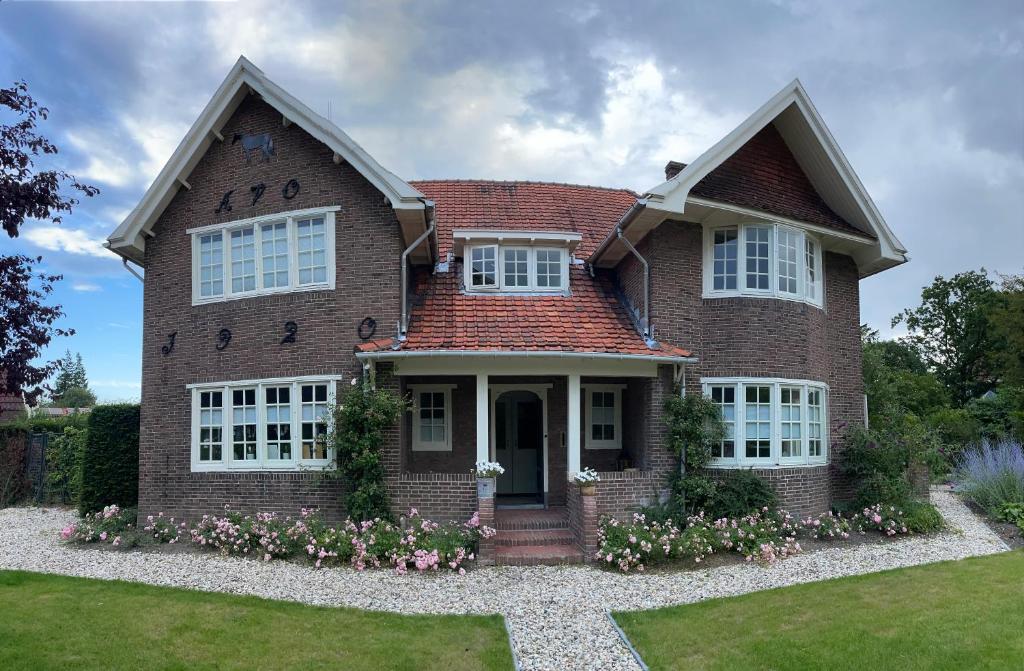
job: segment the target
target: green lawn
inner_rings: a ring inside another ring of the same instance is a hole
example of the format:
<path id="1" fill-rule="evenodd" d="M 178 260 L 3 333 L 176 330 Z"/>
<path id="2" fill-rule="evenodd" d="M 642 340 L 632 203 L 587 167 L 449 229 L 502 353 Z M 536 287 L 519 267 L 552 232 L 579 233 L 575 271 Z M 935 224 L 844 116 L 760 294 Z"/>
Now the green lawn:
<path id="1" fill-rule="evenodd" d="M 0 572 L 0 666 L 6 671 L 25 669 L 347 669 L 511 669 L 513 662 L 501 616 L 433 616 L 382 614 L 343 608 L 320 608 L 256 598 L 21 572 Z"/>
<path id="2" fill-rule="evenodd" d="M 943 669 L 1024 669 L 1024 551 L 807 584 L 660 610 L 614 614 L 617 621 L 651 669 L 892 669 L 901 671 Z"/>

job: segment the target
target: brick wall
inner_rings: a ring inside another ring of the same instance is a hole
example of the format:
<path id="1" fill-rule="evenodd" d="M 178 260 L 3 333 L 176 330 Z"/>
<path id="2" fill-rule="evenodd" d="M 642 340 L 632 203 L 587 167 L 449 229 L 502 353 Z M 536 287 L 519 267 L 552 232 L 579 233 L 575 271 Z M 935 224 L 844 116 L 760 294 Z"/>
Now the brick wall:
<path id="1" fill-rule="evenodd" d="M 702 230 L 699 225 L 685 222 L 666 222 L 650 233 L 637 247 L 651 265 L 652 320 L 656 339 L 693 350 L 701 361 L 686 368 L 686 391 L 696 394 L 700 388 L 699 378 L 723 376 L 774 377 L 823 381 L 829 384 L 830 463 L 840 455 L 845 425 L 863 422 L 858 277 L 855 264 L 849 256 L 827 253 L 823 257 L 825 296 L 824 309 L 793 301 L 755 298 L 702 299 Z M 805 478 L 773 478 L 799 501 L 831 502 L 833 495 L 844 496 L 848 485 L 840 482 L 833 468 L 827 478 L 813 468 L 783 470 L 807 470 Z M 618 266 L 621 287 L 628 300 L 636 306 L 642 305 L 641 266 L 629 255 Z M 669 454 L 655 451 L 657 459 L 646 458 L 643 468 L 663 470 L 671 465 Z M 672 383 L 664 381 L 650 390 L 665 393 Z M 647 431 L 663 430 L 663 422 L 649 422 Z M 794 493 L 800 481 L 808 491 L 798 496 Z M 654 409 L 662 406 L 652 400 L 648 407 Z"/>
<path id="2" fill-rule="evenodd" d="M 222 509 L 225 503 L 243 511 L 268 510 L 296 513 L 301 506 L 320 506 L 333 517 L 341 516 L 339 481 L 323 481 L 314 473 L 192 473 L 190 466 L 190 395 L 184 386 L 192 383 L 336 373 L 346 378 L 359 375 L 361 369 L 352 354 L 358 323 L 369 315 L 379 324 L 377 337 L 387 336 L 399 318 L 399 260 L 403 246 L 396 217 L 380 193 L 348 164 L 334 165 L 332 151 L 294 124 L 285 128 L 280 114 L 254 96 L 247 98 L 221 131 L 226 141 L 214 143 L 190 175 L 183 176 L 192 187 L 176 194 L 146 241 L 146 279 L 144 291 L 142 421 L 140 440 L 140 513 L 161 512 L 187 518 Z M 191 306 L 191 246 L 187 228 L 318 206 L 341 206 L 336 215 L 336 291 L 294 293 Z M 230 144 L 234 133 L 271 133 L 276 150 L 271 162 L 246 164 L 239 144 Z M 297 343 L 280 345 L 285 321 L 295 320 L 299 327 Z M 281 189 L 289 179 L 297 179 L 302 187 L 295 199 L 284 200 Z M 216 335 L 221 328 L 229 328 L 234 336 L 226 350 L 216 351 Z M 234 189 L 231 213 L 214 214 L 225 192 Z M 250 185 L 266 183 L 265 196 L 251 208 Z M 174 351 L 165 357 L 160 349 L 171 332 L 177 332 Z"/>

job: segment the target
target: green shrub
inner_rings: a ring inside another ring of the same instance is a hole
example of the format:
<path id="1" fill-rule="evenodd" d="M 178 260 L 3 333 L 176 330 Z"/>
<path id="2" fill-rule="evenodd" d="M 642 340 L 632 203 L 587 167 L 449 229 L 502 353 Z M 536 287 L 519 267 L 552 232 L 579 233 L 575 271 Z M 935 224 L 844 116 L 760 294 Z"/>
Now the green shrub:
<path id="1" fill-rule="evenodd" d="M 123 508 L 136 507 L 138 500 L 139 412 L 138 404 L 113 404 L 98 406 L 91 411 L 87 420 L 88 433 L 81 461 L 79 512 L 83 515 L 101 510 L 106 506 L 115 504 Z"/>
<path id="2" fill-rule="evenodd" d="M 932 503 L 913 501 L 903 504 L 903 519 L 906 526 L 912 533 L 932 533 L 941 530 L 944 525 L 942 516 Z"/>
<path id="3" fill-rule="evenodd" d="M 877 428 L 870 431 L 857 425 L 848 433 L 840 467 L 843 474 L 853 480 L 857 491 L 853 504 L 857 507 L 871 506 L 879 502 L 902 503 L 913 499 L 913 492 L 908 473 L 911 464 L 922 464 L 932 467 L 941 446 L 937 433 L 929 428 L 914 415 L 907 415 L 898 421 L 894 421 L 881 430 Z"/>
<path id="4" fill-rule="evenodd" d="M 51 434 L 46 453 L 46 474 L 49 499 L 65 504 L 78 501 L 82 459 L 84 453 L 87 433 L 85 429 L 72 426 L 65 426 L 61 434 Z"/>
<path id="5" fill-rule="evenodd" d="M 761 511 L 765 508 L 774 509 L 777 503 L 776 495 L 767 482 L 750 470 L 739 470 L 717 483 L 706 512 L 713 520 L 725 517 L 736 518 L 752 513 Z"/>
<path id="6" fill-rule="evenodd" d="M 1 426 L 0 431 L 0 508 L 14 504 L 21 500 L 30 490 L 25 468 L 25 460 L 28 437 L 25 431 L 8 426 Z"/>
<path id="7" fill-rule="evenodd" d="M 720 409 L 711 399 L 700 394 L 681 394 L 679 388 L 665 403 L 665 419 L 668 430 L 668 443 L 677 460 L 677 467 L 670 470 L 668 480 L 670 495 L 669 505 L 681 519 L 685 514 L 707 508 L 717 488 L 706 468 L 712 457 L 711 447 L 723 439 L 725 428 Z"/>
<path id="8" fill-rule="evenodd" d="M 1011 502 L 1003 504 L 997 517 L 1001 520 L 1016 525 L 1024 532 L 1024 503 Z"/>
<path id="9" fill-rule="evenodd" d="M 349 515 L 358 520 L 390 519 L 391 515 L 384 479 L 382 452 L 385 431 L 390 429 L 399 419 L 406 405 L 404 399 L 385 389 L 377 389 L 365 384 L 353 386 L 345 392 L 334 410 L 334 434 L 328 437 L 336 448 L 337 468 L 327 473 L 327 477 L 342 477 L 346 484 L 345 506 Z"/>

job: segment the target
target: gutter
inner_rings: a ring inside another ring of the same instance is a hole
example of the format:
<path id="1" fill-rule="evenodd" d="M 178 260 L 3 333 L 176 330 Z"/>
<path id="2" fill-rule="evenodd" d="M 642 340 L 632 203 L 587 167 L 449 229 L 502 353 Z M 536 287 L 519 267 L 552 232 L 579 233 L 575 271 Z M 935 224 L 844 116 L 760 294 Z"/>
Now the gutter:
<path id="1" fill-rule="evenodd" d="M 649 265 L 646 260 L 624 236 L 621 227 L 617 226 L 615 230 L 616 236 L 639 261 L 643 267 L 644 293 L 644 316 L 641 325 L 641 334 L 649 346 L 653 346 L 654 342 L 653 337 L 653 329 L 651 324 L 649 315 L 650 295 Z"/>
<path id="2" fill-rule="evenodd" d="M 129 266 L 129 259 L 126 257 L 122 257 L 122 261 L 125 269 L 135 277 L 141 282 L 144 283 L 144 276 L 139 274 L 139 273 Z"/>
<path id="3" fill-rule="evenodd" d="M 408 247 L 404 250 L 401 256 L 401 314 L 398 332 L 398 341 L 405 340 L 408 328 L 409 312 L 407 293 L 408 293 L 408 266 L 407 259 L 410 253 L 421 245 L 435 230 L 434 204 L 431 200 L 419 199 L 424 202 L 428 224 L 426 231 L 422 234 Z"/>
<path id="4" fill-rule="evenodd" d="M 636 354 L 593 353 L 557 351 L 506 351 L 484 350 L 415 350 L 411 351 L 356 352 L 356 359 L 368 361 L 414 358 L 433 358 L 437 357 L 458 358 L 547 358 L 570 359 L 612 360 L 631 360 L 661 363 L 698 363 L 698 357 L 644 355 Z"/>
<path id="5" fill-rule="evenodd" d="M 635 203 L 624 213 L 616 225 L 615 230 L 624 230 L 646 207 L 649 201 L 648 196 L 637 199 Z M 593 266 L 600 257 L 617 237 L 614 233 L 606 237 L 605 239 L 597 249 L 590 257 L 589 261 Z"/>

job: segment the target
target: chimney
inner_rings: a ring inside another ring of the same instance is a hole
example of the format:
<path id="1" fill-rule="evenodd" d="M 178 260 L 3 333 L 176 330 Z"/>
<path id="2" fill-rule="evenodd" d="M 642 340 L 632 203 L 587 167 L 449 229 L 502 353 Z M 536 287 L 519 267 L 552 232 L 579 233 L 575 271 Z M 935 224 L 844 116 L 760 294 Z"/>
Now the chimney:
<path id="1" fill-rule="evenodd" d="M 687 164 L 676 161 L 669 161 L 665 167 L 665 176 L 666 180 L 670 180 L 684 169 L 685 169 Z"/>

